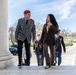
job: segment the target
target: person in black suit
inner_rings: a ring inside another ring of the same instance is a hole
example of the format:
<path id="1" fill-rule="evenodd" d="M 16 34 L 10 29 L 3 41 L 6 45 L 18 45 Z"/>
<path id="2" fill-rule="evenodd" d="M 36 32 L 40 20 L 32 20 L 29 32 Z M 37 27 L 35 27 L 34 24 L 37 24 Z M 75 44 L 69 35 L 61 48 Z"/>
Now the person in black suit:
<path id="1" fill-rule="evenodd" d="M 41 38 L 40 43 L 41 41 L 41 45 L 43 45 L 43 49 L 46 62 L 45 70 L 46 69 L 48 69 L 50 67 L 52 67 L 50 66 L 54 64 L 54 52 L 55 38 L 55 34 L 57 34 L 59 32 L 58 27 L 58 25 L 55 18 L 53 14 L 48 14 L 46 21 L 46 24 L 44 24 Z M 50 55 L 49 57 L 48 50 L 48 46 L 50 49 Z M 50 59 L 50 57 L 51 57 L 51 58 Z"/>
<path id="2" fill-rule="evenodd" d="M 63 50 L 65 54 L 66 50 L 63 37 L 59 34 L 61 33 L 57 33 L 55 36 L 55 43 L 56 41 L 55 48 L 55 61 L 57 64 L 57 60 L 56 60 L 58 56 L 58 67 L 61 63 L 62 57 L 61 59 L 62 52 L 62 48 L 63 46 Z M 56 64 L 55 63 L 55 65 L 56 65 Z"/>

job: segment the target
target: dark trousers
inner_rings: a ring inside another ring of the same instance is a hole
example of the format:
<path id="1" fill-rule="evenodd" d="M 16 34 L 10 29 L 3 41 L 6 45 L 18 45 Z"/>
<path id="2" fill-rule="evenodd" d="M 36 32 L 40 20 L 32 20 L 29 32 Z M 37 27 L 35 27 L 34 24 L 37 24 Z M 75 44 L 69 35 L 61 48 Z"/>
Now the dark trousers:
<path id="1" fill-rule="evenodd" d="M 22 54 L 23 42 L 25 44 L 26 56 L 26 65 L 28 65 L 29 67 L 30 63 L 30 42 L 29 44 L 26 38 L 24 41 L 18 40 L 18 61 L 20 65 L 22 62 Z"/>
<path id="2" fill-rule="evenodd" d="M 37 49 L 36 52 L 37 62 L 38 66 L 43 66 L 44 64 L 44 57 L 43 50 L 41 54 Z"/>
<path id="3" fill-rule="evenodd" d="M 54 64 L 54 46 L 50 46 L 45 43 L 43 46 L 44 55 L 45 57 L 46 65 L 49 66 Z M 48 50 L 48 46 L 50 49 L 50 54 L 49 56 Z"/>

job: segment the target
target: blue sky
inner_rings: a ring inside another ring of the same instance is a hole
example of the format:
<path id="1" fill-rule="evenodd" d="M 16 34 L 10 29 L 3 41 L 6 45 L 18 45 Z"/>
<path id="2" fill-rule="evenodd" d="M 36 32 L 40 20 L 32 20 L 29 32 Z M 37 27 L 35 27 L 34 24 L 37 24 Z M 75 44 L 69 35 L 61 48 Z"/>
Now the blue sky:
<path id="1" fill-rule="evenodd" d="M 32 18 L 36 21 L 34 22 L 39 22 L 43 24 L 45 23 L 46 18 L 47 14 L 51 13 L 54 14 L 59 25 L 59 28 L 62 29 L 69 29 L 72 31 L 70 32 L 75 32 L 76 30 L 76 0 L 8 0 L 8 14 L 9 12 L 8 17 L 9 26 L 15 23 L 15 21 L 16 23 L 18 19 L 24 17 L 23 12 L 25 11 L 23 10 L 29 9 L 30 10 L 32 15 L 31 14 L 31 18 Z"/>

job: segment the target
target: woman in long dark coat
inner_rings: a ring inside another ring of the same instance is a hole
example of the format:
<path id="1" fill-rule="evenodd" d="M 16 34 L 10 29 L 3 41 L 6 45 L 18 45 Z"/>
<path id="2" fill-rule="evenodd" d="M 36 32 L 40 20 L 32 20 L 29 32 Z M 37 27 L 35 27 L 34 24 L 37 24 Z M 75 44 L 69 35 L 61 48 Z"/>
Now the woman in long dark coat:
<path id="1" fill-rule="evenodd" d="M 53 14 L 48 14 L 47 19 L 46 19 L 46 24 L 44 24 L 44 26 L 43 26 L 42 36 L 41 36 L 41 39 L 40 41 L 42 46 L 43 45 L 43 51 L 44 51 L 45 61 L 46 61 L 46 66 L 45 66 L 45 69 L 47 69 L 52 66 L 51 65 L 53 65 L 54 64 L 54 45 L 55 45 L 55 34 L 57 34 L 60 31 L 58 30 L 58 24 L 57 24 L 56 20 Z M 48 52 L 48 46 L 50 48 L 50 57 Z M 50 58 L 51 57 L 51 58 Z"/>

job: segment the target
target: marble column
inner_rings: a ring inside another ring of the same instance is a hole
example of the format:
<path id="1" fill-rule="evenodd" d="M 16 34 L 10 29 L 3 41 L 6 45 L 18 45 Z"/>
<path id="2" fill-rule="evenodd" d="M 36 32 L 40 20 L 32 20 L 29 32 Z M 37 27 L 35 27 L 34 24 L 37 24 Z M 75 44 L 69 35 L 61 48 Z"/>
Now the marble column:
<path id="1" fill-rule="evenodd" d="M 9 67 L 12 66 L 12 62 L 13 64 L 12 60 L 12 56 L 10 52 L 9 53 L 8 42 L 8 36 L 9 38 L 8 33 L 8 0 L 0 0 L 0 69 L 4 68 L 4 69 Z"/>

